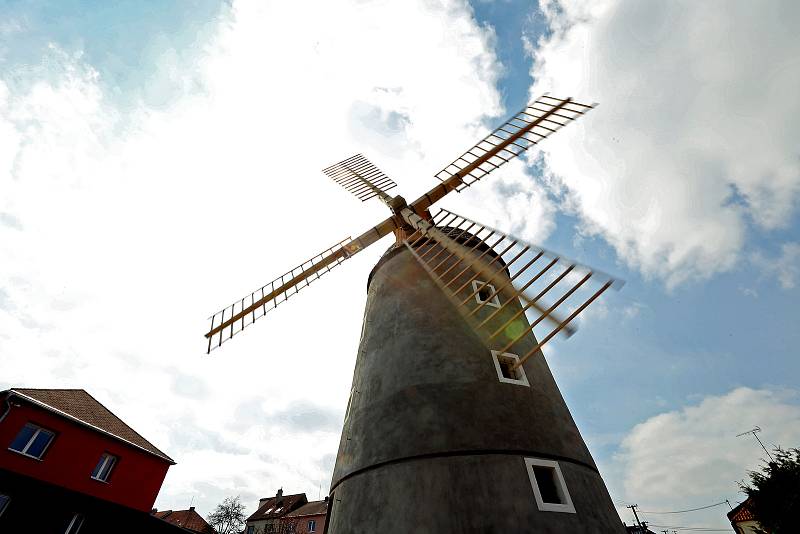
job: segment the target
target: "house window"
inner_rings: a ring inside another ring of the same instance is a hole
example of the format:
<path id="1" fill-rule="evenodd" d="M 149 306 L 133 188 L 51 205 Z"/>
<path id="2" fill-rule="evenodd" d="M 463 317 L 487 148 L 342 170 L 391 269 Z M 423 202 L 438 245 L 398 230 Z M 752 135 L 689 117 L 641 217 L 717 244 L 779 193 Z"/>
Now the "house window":
<path id="1" fill-rule="evenodd" d="M 101 455 L 101 456 L 96 466 L 92 472 L 91 477 L 96 480 L 104 482 L 107 482 L 112 470 L 116 463 L 117 459 L 115 456 L 105 453 Z"/>
<path id="2" fill-rule="evenodd" d="M 517 355 L 509 353 L 502 353 L 492 349 L 492 357 L 497 375 L 500 382 L 520 385 L 529 387 L 529 383 L 523 367 L 519 366 L 515 369 L 512 367 L 520 360 Z"/>
<path id="3" fill-rule="evenodd" d="M 536 502 L 540 511 L 554 512 L 575 513 L 574 507 L 562 474 L 558 462 L 549 460 L 533 458 L 524 458 Z"/>
<path id="4" fill-rule="evenodd" d="M 10 501 L 10 497 L 7 495 L 0 494 L 0 516 L 2 516 Z"/>
<path id="5" fill-rule="evenodd" d="M 255 526 L 251 525 L 247 527 L 247 534 L 254 534 L 254 527 Z"/>
<path id="6" fill-rule="evenodd" d="M 84 518 L 82 514 L 75 514 L 72 518 L 67 527 L 64 534 L 78 534 L 84 522 Z"/>
<path id="7" fill-rule="evenodd" d="M 496 288 L 491 284 L 486 284 L 485 282 L 477 280 L 473 280 L 472 283 L 473 292 L 475 293 L 475 298 L 478 304 L 486 303 L 487 306 L 491 306 L 497 308 L 501 307 L 499 296 L 495 294 Z"/>
<path id="8" fill-rule="evenodd" d="M 20 431 L 12 442 L 9 448 L 12 450 L 37 459 L 41 459 L 45 451 L 54 438 L 54 433 L 32 424 L 28 422 Z"/>
<path id="9" fill-rule="evenodd" d="M 308 523 L 307 527 L 307 531 L 310 533 L 316 532 L 316 521 L 314 520 L 309 520 Z"/>

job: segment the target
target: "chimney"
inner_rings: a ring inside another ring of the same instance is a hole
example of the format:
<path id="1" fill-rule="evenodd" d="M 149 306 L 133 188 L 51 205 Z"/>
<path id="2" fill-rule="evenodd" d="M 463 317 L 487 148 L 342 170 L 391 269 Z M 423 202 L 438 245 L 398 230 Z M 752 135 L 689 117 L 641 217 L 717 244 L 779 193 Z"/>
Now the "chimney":
<path id="1" fill-rule="evenodd" d="M 189 511 L 195 511 L 195 507 L 194 506 L 190 506 L 189 509 Z"/>
<path id="2" fill-rule="evenodd" d="M 281 487 L 277 492 L 276 497 L 276 506 L 279 506 L 282 501 L 283 492 Z"/>
<path id="3" fill-rule="evenodd" d="M 326 496 L 324 499 L 325 502 L 327 503 L 329 499 L 329 496 Z"/>

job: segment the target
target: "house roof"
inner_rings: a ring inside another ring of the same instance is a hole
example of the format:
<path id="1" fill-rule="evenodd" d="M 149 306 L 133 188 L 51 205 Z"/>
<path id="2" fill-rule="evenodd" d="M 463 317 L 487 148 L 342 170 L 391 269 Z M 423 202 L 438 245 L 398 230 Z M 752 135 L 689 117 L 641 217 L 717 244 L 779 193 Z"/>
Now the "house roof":
<path id="1" fill-rule="evenodd" d="M 305 504 L 287 514 L 286 517 L 296 517 L 316 515 L 325 515 L 327 512 L 328 502 L 326 499 L 321 501 L 313 501 Z"/>
<path id="2" fill-rule="evenodd" d="M 746 521 L 751 521 L 755 519 L 750 508 L 751 501 L 749 497 L 747 499 L 738 505 L 726 514 L 728 518 L 732 523 L 736 523 Z"/>
<path id="3" fill-rule="evenodd" d="M 176 510 L 156 511 L 153 515 L 158 518 L 163 520 L 171 524 L 202 534 L 214 534 L 214 530 L 195 510 L 193 506 L 186 510 Z"/>
<path id="4" fill-rule="evenodd" d="M 286 495 L 281 496 L 280 502 L 276 502 L 276 497 L 271 497 L 267 499 L 262 499 L 259 508 L 246 521 L 257 521 L 282 517 L 308 502 L 305 493 L 300 494 Z"/>
<path id="5" fill-rule="evenodd" d="M 10 393 L 31 403 L 108 435 L 165 460 L 174 465 L 174 461 L 126 424 L 87 392 L 82 389 L 49 389 L 13 388 L 2 393 Z"/>

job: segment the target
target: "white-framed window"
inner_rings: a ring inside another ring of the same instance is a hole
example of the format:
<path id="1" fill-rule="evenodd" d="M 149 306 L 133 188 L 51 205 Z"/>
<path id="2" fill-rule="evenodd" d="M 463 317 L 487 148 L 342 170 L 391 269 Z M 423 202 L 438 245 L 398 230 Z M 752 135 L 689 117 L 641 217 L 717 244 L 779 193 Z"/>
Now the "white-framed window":
<path id="1" fill-rule="evenodd" d="M 494 294 L 496 290 L 494 286 L 479 280 L 473 280 L 472 285 L 474 296 L 478 304 L 486 303 L 486 306 L 491 306 L 497 308 L 501 307 L 498 294 Z"/>
<path id="2" fill-rule="evenodd" d="M 114 466 L 116 465 L 117 457 L 107 453 L 103 453 L 100 458 L 97 465 L 92 472 L 91 478 L 102 482 L 107 482 Z"/>
<path id="3" fill-rule="evenodd" d="M 496 372 L 500 382 L 525 386 L 529 388 L 529 383 L 524 369 L 521 365 L 515 369 L 512 367 L 520 360 L 517 355 L 510 353 L 501 353 L 495 350 L 491 350 L 492 357 Z"/>
<path id="4" fill-rule="evenodd" d="M 537 505 L 540 511 L 572 513 L 576 513 L 559 465 L 556 461 L 534 458 L 524 458 L 525 466 L 526 466 Z"/>
<path id="5" fill-rule="evenodd" d="M 84 517 L 82 514 L 76 513 L 72 518 L 67 527 L 64 534 L 78 534 L 84 522 Z"/>
<path id="6" fill-rule="evenodd" d="M 307 527 L 307 531 L 310 533 L 316 532 L 316 521 L 314 520 L 309 520 L 308 523 Z"/>
<path id="7" fill-rule="evenodd" d="M 10 496 L 2 494 L 0 494 L 0 515 L 1 517 L 8 506 L 8 505 L 10 501 Z"/>
<path id="8" fill-rule="evenodd" d="M 44 453 L 52 441 L 55 435 L 52 431 L 47 430 L 31 423 L 27 423 L 20 431 L 11 443 L 9 449 L 27 456 L 38 459 L 41 459 Z"/>

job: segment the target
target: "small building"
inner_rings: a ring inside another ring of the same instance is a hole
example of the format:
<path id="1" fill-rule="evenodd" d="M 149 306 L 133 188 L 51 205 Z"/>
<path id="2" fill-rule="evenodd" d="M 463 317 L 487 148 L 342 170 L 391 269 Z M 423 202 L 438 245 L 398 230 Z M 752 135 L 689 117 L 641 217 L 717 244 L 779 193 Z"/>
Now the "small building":
<path id="1" fill-rule="evenodd" d="M 260 499 L 258 509 L 248 518 L 246 523 L 245 534 L 283 534 L 288 532 L 288 523 L 280 521 L 289 513 L 308 503 L 305 493 L 289 495 L 284 495 L 280 488 L 274 497 L 264 498 Z"/>
<path id="2" fill-rule="evenodd" d="M 14 388 L 0 392 L 0 532 L 38 531 L 69 534 L 99 532 L 186 532 L 151 516 L 150 511 L 169 468 L 175 462 L 125 423 L 83 389 L 40 389 Z"/>
<path id="3" fill-rule="evenodd" d="M 282 522 L 286 525 L 286 531 L 293 534 L 323 534 L 325 527 L 325 521 L 328 508 L 328 496 L 324 500 L 318 501 L 311 501 L 299 507 L 282 518 Z"/>
<path id="4" fill-rule="evenodd" d="M 738 534 L 757 534 L 764 531 L 755 519 L 752 513 L 751 506 L 751 499 L 748 497 L 747 499 L 728 512 L 727 516 L 734 530 Z"/>
<path id="5" fill-rule="evenodd" d="M 196 533 L 203 534 L 215 534 L 214 530 L 201 515 L 196 512 L 193 506 L 186 510 L 168 510 L 162 511 L 154 510 L 153 515 L 158 518 L 171 524 Z"/>

